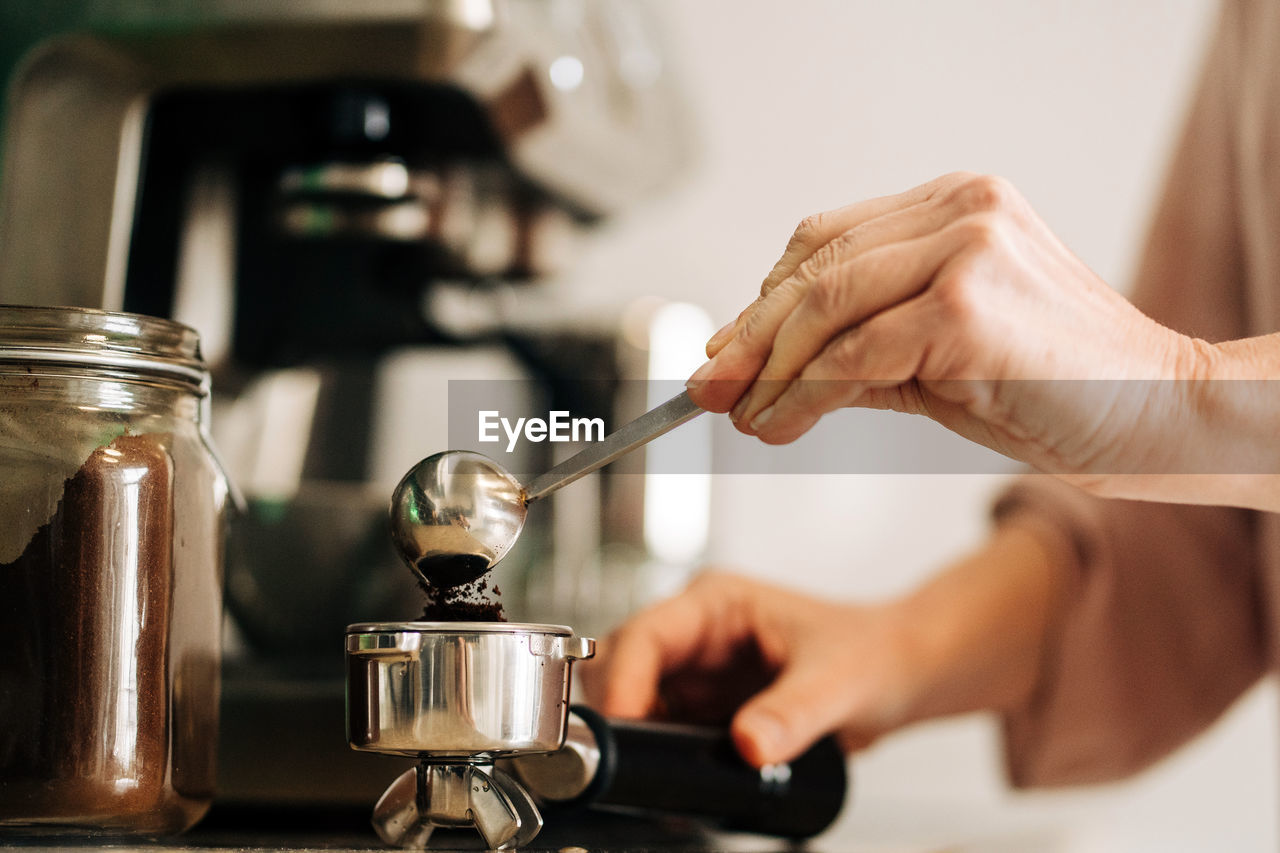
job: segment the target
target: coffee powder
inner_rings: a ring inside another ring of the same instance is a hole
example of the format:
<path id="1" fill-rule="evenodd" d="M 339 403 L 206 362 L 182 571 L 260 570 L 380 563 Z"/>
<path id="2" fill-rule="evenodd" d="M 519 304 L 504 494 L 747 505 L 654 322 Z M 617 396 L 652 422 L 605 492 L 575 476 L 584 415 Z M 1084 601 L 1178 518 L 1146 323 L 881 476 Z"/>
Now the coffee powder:
<path id="1" fill-rule="evenodd" d="M 174 464 L 166 435 L 124 435 L 95 450 L 65 486 L 52 519 L 40 526 L 18 559 L 0 566 L 0 745 L 0 826 L 99 828 L 163 832 L 189 825 L 204 807 L 175 791 L 173 776 L 211 776 L 212 767 L 198 768 L 199 760 L 174 763 L 175 741 L 209 744 L 216 735 L 216 710 L 171 720 L 169 663 L 174 597 Z M 216 686 L 216 679 L 179 669 L 171 678 Z M 206 704 L 217 695 L 201 688 L 191 699 Z M 211 790 L 211 777 L 194 786 Z"/>

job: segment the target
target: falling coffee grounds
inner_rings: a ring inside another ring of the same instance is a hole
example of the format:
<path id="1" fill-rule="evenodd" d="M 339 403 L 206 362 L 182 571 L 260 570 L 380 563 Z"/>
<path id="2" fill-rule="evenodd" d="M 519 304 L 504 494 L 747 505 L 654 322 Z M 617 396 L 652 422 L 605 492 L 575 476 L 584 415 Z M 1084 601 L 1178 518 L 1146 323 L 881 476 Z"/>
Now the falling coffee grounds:
<path id="1" fill-rule="evenodd" d="M 482 577 L 470 583 L 442 588 L 419 579 L 419 587 L 426 593 L 428 600 L 421 617 L 423 621 L 447 622 L 452 621 L 507 622 L 501 601 L 495 598 L 500 595 L 497 585 L 492 588 L 494 598 L 487 595 L 489 588 L 486 578 Z"/>

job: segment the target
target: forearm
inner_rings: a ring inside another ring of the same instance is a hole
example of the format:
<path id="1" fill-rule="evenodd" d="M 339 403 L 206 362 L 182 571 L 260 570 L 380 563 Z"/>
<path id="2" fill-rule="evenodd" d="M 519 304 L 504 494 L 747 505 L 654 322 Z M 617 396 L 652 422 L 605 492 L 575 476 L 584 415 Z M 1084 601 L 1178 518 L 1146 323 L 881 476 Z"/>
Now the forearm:
<path id="1" fill-rule="evenodd" d="M 914 689 L 906 691 L 902 723 L 980 710 L 1004 710 L 1023 704 L 1035 688 L 1054 618 L 1075 567 L 1070 542 L 1047 526 L 1016 517 L 1003 522 L 981 549 L 949 568 L 895 605 Z"/>

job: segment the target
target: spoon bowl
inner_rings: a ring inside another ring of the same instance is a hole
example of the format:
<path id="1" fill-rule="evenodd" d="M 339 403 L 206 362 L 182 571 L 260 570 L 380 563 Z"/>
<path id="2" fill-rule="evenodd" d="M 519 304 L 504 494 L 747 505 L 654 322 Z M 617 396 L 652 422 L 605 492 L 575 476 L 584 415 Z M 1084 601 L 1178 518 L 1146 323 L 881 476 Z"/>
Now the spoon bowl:
<path id="1" fill-rule="evenodd" d="M 392 539 L 400 554 L 423 580 L 437 588 L 447 588 L 472 582 L 489 570 L 519 537 L 528 512 L 522 485 L 492 459 L 472 451 L 440 451 L 413 466 L 393 491 L 390 508 Z"/>

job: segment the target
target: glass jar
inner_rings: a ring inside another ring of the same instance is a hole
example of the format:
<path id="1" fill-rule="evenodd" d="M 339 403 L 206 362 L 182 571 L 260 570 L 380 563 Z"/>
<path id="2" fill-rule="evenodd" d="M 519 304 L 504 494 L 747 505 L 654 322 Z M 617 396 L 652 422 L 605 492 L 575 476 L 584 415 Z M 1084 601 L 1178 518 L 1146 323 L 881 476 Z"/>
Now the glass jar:
<path id="1" fill-rule="evenodd" d="M 224 517 L 229 485 L 206 440 L 208 380 L 195 331 L 178 323 L 143 316 L 79 309 L 0 307 L 0 833 L 67 833 L 169 834 L 189 828 L 209 808 L 215 782 Z"/>

